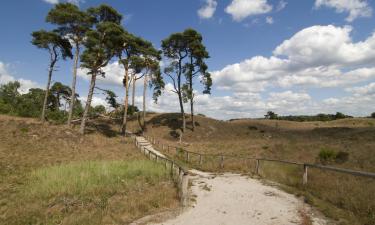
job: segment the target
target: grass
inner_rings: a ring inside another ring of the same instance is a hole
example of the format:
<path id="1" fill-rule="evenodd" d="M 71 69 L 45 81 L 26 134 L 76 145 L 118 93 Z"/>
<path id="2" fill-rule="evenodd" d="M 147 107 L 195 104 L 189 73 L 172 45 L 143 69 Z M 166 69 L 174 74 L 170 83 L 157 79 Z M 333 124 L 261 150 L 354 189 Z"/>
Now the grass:
<path id="1" fill-rule="evenodd" d="M 375 127 L 372 126 L 374 119 L 364 118 L 345 119 L 327 122 L 296 122 L 286 121 L 252 120 L 220 121 L 204 117 L 196 116 L 198 125 L 193 133 L 189 128 L 185 131 L 181 145 L 172 135 L 180 126 L 179 114 L 154 114 L 148 116 L 148 129 L 146 135 L 154 137 L 162 143 L 200 153 L 218 155 L 203 158 L 203 164 L 199 164 L 199 156 L 190 154 L 189 166 L 203 170 L 219 172 L 227 171 L 251 174 L 255 173 L 255 160 L 246 159 L 240 160 L 228 157 L 224 158 L 224 168 L 220 167 L 220 154 L 248 158 L 266 158 L 309 163 L 321 163 L 322 159 L 326 165 L 364 171 L 375 172 L 375 156 L 373 152 L 375 145 Z M 316 169 L 309 169 L 307 186 L 302 185 L 303 168 L 299 166 L 281 164 L 276 162 L 266 162 L 262 161 L 260 167 L 260 174 L 263 178 L 287 185 L 285 189 L 297 194 L 305 196 L 306 201 L 317 207 L 328 216 L 336 220 L 339 224 L 352 225 L 375 225 L 375 210 L 373 193 L 375 189 L 375 180 L 339 174 L 334 172 L 326 172 Z M 169 154 L 179 161 L 185 161 L 185 154 L 172 152 Z M 335 155 L 324 160 L 326 155 L 320 152 L 325 149 L 329 149 Z M 133 122 L 133 129 L 138 130 L 137 124 Z"/>
<path id="2" fill-rule="evenodd" d="M 99 193 L 115 193 L 119 190 L 131 189 L 141 184 L 147 184 L 154 185 L 159 182 L 168 180 L 169 176 L 164 167 L 150 161 L 140 160 L 134 161 L 93 161 L 79 162 L 38 169 L 31 173 L 26 189 L 26 195 L 38 198 L 47 198 L 56 195 L 69 195 L 84 196 Z"/>
<path id="3" fill-rule="evenodd" d="M 36 120 L 5 116 L 0 116 L 0 224 L 8 225 L 41 224 L 55 224 L 72 225 L 91 224 L 95 225 L 108 224 L 127 224 L 143 216 L 177 208 L 179 204 L 177 190 L 174 183 L 169 176 L 164 167 L 149 161 L 135 148 L 134 144 L 126 141 L 122 137 L 117 135 L 116 127 L 106 121 L 90 123 L 89 134 L 83 137 L 75 131 L 62 126 L 42 124 Z"/>

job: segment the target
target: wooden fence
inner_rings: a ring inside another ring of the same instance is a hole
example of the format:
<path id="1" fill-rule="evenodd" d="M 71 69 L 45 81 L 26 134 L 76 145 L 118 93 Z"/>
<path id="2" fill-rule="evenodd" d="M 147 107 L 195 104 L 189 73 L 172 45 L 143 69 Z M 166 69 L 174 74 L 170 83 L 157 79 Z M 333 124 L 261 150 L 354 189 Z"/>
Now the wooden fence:
<path id="1" fill-rule="evenodd" d="M 187 169 L 180 165 L 176 162 L 155 151 L 148 141 L 142 142 L 138 140 L 136 136 L 132 136 L 132 138 L 136 146 L 136 147 L 140 149 L 142 153 L 149 157 L 150 160 L 154 160 L 158 163 L 163 163 L 167 169 L 169 169 L 172 177 L 174 178 L 178 187 L 180 200 L 183 207 L 186 207 L 188 204 L 188 198 L 189 200 L 188 193 L 189 173 Z"/>
<path id="2" fill-rule="evenodd" d="M 321 165 L 305 163 L 294 162 L 282 160 L 261 158 L 232 156 L 221 154 L 222 155 L 214 154 L 204 154 L 188 151 L 180 147 L 166 145 L 157 140 L 153 137 L 149 136 L 144 136 L 149 142 L 161 148 L 162 151 L 165 151 L 170 154 L 172 150 L 177 154 L 181 152 L 185 155 L 184 160 L 187 163 L 189 163 L 192 155 L 198 156 L 199 160 L 199 165 L 202 165 L 206 157 L 214 157 L 218 158 L 218 164 L 219 168 L 223 169 L 225 167 L 225 163 L 226 159 L 249 160 L 255 160 L 255 167 L 254 169 L 256 174 L 258 174 L 261 166 L 261 162 L 274 162 L 278 163 L 295 165 L 303 167 L 303 173 L 301 176 L 303 186 L 308 183 L 308 168 L 316 168 L 322 170 L 330 171 L 357 176 L 371 178 L 375 178 L 375 173 L 346 169 L 334 167 Z"/>

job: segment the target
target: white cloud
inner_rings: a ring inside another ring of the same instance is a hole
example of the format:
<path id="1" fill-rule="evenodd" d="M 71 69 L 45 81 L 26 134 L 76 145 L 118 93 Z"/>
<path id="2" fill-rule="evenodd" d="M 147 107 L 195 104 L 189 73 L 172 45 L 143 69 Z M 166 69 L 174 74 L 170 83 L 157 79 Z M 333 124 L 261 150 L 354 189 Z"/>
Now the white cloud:
<path id="1" fill-rule="evenodd" d="M 315 7 L 319 8 L 323 6 L 336 9 L 336 12 L 341 13 L 345 12 L 349 13 L 348 17 L 346 19 L 349 23 L 356 19 L 360 17 L 370 17 L 372 14 L 372 9 L 369 5 L 367 1 L 368 0 L 316 0 L 315 3 Z"/>
<path id="2" fill-rule="evenodd" d="M 225 12 L 231 15 L 234 20 L 237 21 L 241 21 L 246 18 L 250 16 L 268 13 L 272 10 L 272 5 L 268 4 L 267 0 L 232 0 L 232 1 L 229 6 L 226 7 Z"/>
<path id="3" fill-rule="evenodd" d="M 91 106 L 93 107 L 101 105 L 103 105 L 107 110 L 110 109 L 110 105 L 105 101 L 106 100 L 100 97 L 94 96 L 93 97 L 91 102 Z M 82 105 L 85 105 L 87 100 L 87 97 L 81 97 L 77 98 L 84 104 Z"/>
<path id="4" fill-rule="evenodd" d="M 198 10 L 198 16 L 202 19 L 207 19 L 212 18 L 216 10 L 217 5 L 217 1 L 215 0 L 204 0 L 206 1 L 204 6 Z"/>
<path id="5" fill-rule="evenodd" d="M 78 5 L 81 3 L 83 3 L 86 1 L 84 0 L 66 0 L 67 2 Z M 42 0 L 45 2 L 51 4 L 58 4 L 59 2 L 59 0 Z"/>
<path id="6" fill-rule="evenodd" d="M 369 97 L 375 97 L 375 83 L 373 82 L 364 86 L 358 87 L 348 88 L 347 91 L 352 92 L 354 96 L 359 97 L 364 97 L 362 96 Z"/>
<path id="7" fill-rule="evenodd" d="M 42 0 L 45 2 L 51 4 L 58 4 L 59 2 L 59 0 Z"/>
<path id="8" fill-rule="evenodd" d="M 349 27 L 337 27 L 329 25 L 327 26 L 313 26 L 302 30 L 298 32 L 292 37 L 276 47 L 271 57 L 255 56 L 238 63 L 226 66 L 222 70 L 212 72 L 213 76 L 214 82 L 219 89 L 230 90 L 237 92 L 260 92 L 269 87 L 277 87 L 288 88 L 296 86 L 325 87 L 338 87 L 369 80 L 375 77 L 375 34 L 360 42 L 353 42 L 350 35 L 352 29 Z"/>
<path id="9" fill-rule="evenodd" d="M 267 18 L 266 16 L 266 23 L 269 24 L 273 24 L 274 23 L 274 19 L 272 17 L 268 16 Z"/>
<path id="10" fill-rule="evenodd" d="M 27 93 L 30 88 L 40 88 L 40 85 L 33 81 L 20 78 L 21 79 L 17 79 L 8 72 L 8 65 L 2 62 L 0 62 L 0 85 L 3 84 L 7 84 L 7 83 L 16 81 L 20 82 L 20 90 L 19 90 L 21 94 Z"/>
<path id="11" fill-rule="evenodd" d="M 277 6 L 276 11 L 281 11 L 282 10 L 286 7 L 288 3 L 286 1 L 282 0 L 280 0 L 278 5 Z"/>

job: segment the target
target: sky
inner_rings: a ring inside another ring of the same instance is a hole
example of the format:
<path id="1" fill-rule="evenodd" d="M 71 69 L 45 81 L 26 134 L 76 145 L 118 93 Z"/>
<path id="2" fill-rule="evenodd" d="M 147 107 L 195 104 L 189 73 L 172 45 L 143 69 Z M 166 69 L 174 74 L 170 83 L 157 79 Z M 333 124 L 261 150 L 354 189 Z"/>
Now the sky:
<path id="1" fill-rule="evenodd" d="M 187 28 L 193 28 L 202 34 L 204 43 L 210 55 L 207 63 L 213 79 L 212 95 L 204 95 L 199 80 L 195 81 L 196 96 L 195 103 L 195 112 L 219 119 L 262 117 L 270 110 L 282 115 L 309 115 L 341 112 L 355 116 L 367 116 L 375 111 L 375 24 L 374 16 L 375 1 L 367 0 L 105 0 L 3 0 L 0 4 L 0 84 L 18 80 L 21 84 L 21 90 L 24 94 L 30 88 L 45 88 L 47 79 L 48 53 L 30 44 L 32 32 L 41 29 L 51 30 L 56 27 L 45 22 L 45 17 L 54 4 L 67 1 L 78 5 L 82 10 L 105 3 L 112 6 L 124 15 L 123 25 L 127 30 L 152 42 L 156 48 L 160 48 L 161 40 L 167 38 L 171 33 L 180 32 Z M 125 90 L 122 86 L 123 69 L 114 58 L 105 69 L 106 77 L 98 80 L 98 87 L 112 89 L 119 96 L 118 100 L 122 102 Z M 159 112 L 179 112 L 177 95 L 171 92 L 172 82 L 166 78 L 166 88 L 156 105 L 149 94 L 147 102 L 148 110 Z M 72 78 L 72 60 L 59 61 L 52 80 L 70 85 Z M 83 103 L 87 96 L 89 76 L 80 69 L 77 87 Z M 141 107 L 142 81 L 137 81 L 136 104 Z M 105 104 L 105 96 L 98 92 L 94 96 L 93 105 Z M 167 63 L 164 59 L 162 66 Z M 186 105 L 186 112 L 190 108 Z"/>

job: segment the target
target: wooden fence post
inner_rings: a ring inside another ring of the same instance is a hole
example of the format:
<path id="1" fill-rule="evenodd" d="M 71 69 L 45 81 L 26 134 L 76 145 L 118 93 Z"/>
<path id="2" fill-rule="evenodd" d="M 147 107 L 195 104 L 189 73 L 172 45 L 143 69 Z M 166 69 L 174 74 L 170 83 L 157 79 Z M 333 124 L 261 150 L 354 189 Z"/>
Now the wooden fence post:
<path id="1" fill-rule="evenodd" d="M 223 168 L 224 168 L 224 157 L 222 154 L 221 158 L 220 167 Z"/>
<path id="2" fill-rule="evenodd" d="M 256 159 L 256 174 L 259 175 L 259 174 L 260 160 L 258 159 Z"/>
<path id="3" fill-rule="evenodd" d="M 187 207 L 188 205 L 188 184 L 189 178 L 188 174 L 184 172 L 181 180 L 181 199 L 182 205 L 183 207 Z"/>
<path id="4" fill-rule="evenodd" d="M 173 172 L 174 169 L 174 163 L 175 162 L 171 161 L 171 173 L 173 177 L 174 171 Z"/>
<path id="5" fill-rule="evenodd" d="M 189 155 L 189 152 L 186 152 L 186 162 L 189 163 L 189 157 L 190 159 Z"/>
<path id="6" fill-rule="evenodd" d="M 308 179 L 308 167 L 305 163 L 304 165 L 304 169 L 303 178 L 303 185 L 307 185 Z"/>
<path id="7" fill-rule="evenodd" d="M 199 163 L 201 166 L 203 162 L 202 158 L 202 155 L 200 153 L 199 156 Z"/>

